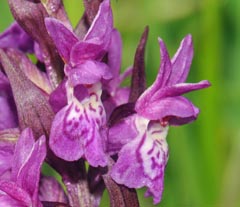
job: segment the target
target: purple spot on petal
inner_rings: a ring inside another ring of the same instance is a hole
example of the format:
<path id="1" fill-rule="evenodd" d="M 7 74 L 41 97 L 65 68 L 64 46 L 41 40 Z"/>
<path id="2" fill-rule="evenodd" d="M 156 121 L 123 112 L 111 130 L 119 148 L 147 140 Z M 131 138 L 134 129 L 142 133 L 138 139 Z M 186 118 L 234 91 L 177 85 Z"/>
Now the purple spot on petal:
<path id="1" fill-rule="evenodd" d="M 154 150 L 154 144 L 151 149 L 147 152 L 148 155 L 152 154 Z"/>
<path id="2" fill-rule="evenodd" d="M 92 112 L 96 112 L 96 109 L 92 107 L 92 104 L 90 102 L 89 106 L 89 110 L 94 111 Z"/>
<path id="3" fill-rule="evenodd" d="M 83 120 L 83 116 L 82 115 L 79 117 L 79 121 L 82 121 Z"/>
<path id="4" fill-rule="evenodd" d="M 90 96 L 95 96 L 96 100 L 97 103 L 98 101 L 98 97 L 96 93 L 90 93 Z"/>
<path id="5" fill-rule="evenodd" d="M 75 110 L 77 113 L 80 112 L 80 108 L 76 106 L 75 105 Z"/>
<path id="6" fill-rule="evenodd" d="M 89 118 L 88 117 L 88 113 L 87 115 L 86 109 L 84 109 L 84 113 L 86 121 L 89 122 L 90 122 Z"/>
<path id="7" fill-rule="evenodd" d="M 157 131 L 153 131 L 151 134 L 161 133 L 163 131 L 161 130 L 155 130 Z"/>
<path id="8" fill-rule="evenodd" d="M 97 124 L 100 125 L 100 119 L 97 118 L 96 121 Z"/>
<path id="9" fill-rule="evenodd" d="M 95 133 L 96 127 L 94 122 L 93 121 L 92 126 L 93 131 L 90 138 L 90 139 L 87 140 L 86 147 L 88 145 L 93 141 Z"/>
<path id="10" fill-rule="evenodd" d="M 79 122 L 75 122 L 74 125 L 75 129 L 76 128 L 79 126 Z"/>
<path id="11" fill-rule="evenodd" d="M 103 115 L 103 107 L 102 106 L 98 106 L 100 115 Z"/>
<path id="12" fill-rule="evenodd" d="M 156 168 L 157 164 L 154 157 L 151 157 L 152 164 L 151 165 L 152 170 L 154 170 Z"/>
<path id="13" fill-rule="evenodd" d="M 146 133 L 144 133 L 143 137 L 140 142 L 137 148 L 136 154 L 137 160 L 139 163 L 142 163 L 143 161 L 141 157 L 141 155 L 140 150 L 144 143 L 146 138 Z"/>

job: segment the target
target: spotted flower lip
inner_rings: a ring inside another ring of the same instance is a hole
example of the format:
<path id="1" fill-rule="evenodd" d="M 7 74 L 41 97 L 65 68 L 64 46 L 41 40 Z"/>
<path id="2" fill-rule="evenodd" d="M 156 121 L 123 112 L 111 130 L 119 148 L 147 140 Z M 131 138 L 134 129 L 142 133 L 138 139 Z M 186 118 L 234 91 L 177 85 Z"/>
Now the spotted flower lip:
<path id="1" fill-rule="evenodd" d="M 125 185 L 131 188 L 138 188 L 147 187 L 147 192 L 146 190 L 145 196 L 153 196 L 155 204 L 159 203 L 161 199 L 163 190 L 164 172 L 168 159 L 168 146 L 166 140 L 168 130 L 168 126 L 164 127 L 158 122 L 153 122 L 140 116 L 136 114 L 132 116 L 133 122 L 137 135 L 134 137 L 124 145 L 118 154 L 118 159 L 111 171 L 111 176 L 117 183 Z M 125 131 L 127 126 L 122 126 L 122 130 Z"/>
<path id="2" fill-rule="evenodd" d="M 85 157 L 88 162 L 93 166 L 106 166 L 107 162 L 107 156 L 104 152 L 104 132 L 101 128 L 106 121 L 106 117 L 105 113 L 104 108 L 100 99 L 101 93 L 101 84 L 97 84 L 90 86 L 87 90 L 88 95 L 80 102 L 73 94 L 72 88 L 67 87 L 68 99 L 69 103 L 58 112 L 55 117 L 52 126 L 49 143 L 51 148 L 55 154 L 63 159 L 68 161 L 72 161 L 80 159 L 81 157 Z"/>
<path id="3" fill-rule="evenodd" d="M 166 47 L 163 41 L 159 37 L 159 41 L 161 53 L 161 63 L 160 67 L 159 72 L 155 81 L 139 98 L 136 103 L 135 109 L 139 115 L 140 115 L 151 120 L 162 120 L 162 122 L 165 117 L 170 125 L 181 125 L 192 121 L 196 119 L 199 112 L 199 109 L 194 106 L 189 100 L 181 96 L 182 94 L 208 87 L 211 86 L 209 82 L 205 80 L 198 83 L 184 83 L 188 75 L 193 55 L 192 39 L 191 35 L 187 35 L 183 40 L 177 52 L 171 61 L 170 59 Z"/>

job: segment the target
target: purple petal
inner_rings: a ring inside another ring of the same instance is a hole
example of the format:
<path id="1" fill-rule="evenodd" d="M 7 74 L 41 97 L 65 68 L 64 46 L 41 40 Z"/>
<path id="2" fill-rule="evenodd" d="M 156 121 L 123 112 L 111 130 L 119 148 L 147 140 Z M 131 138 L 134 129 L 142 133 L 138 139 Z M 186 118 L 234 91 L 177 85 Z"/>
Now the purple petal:
<path id="1" fill-rule="evenodd" d="M 10 97 L 6 97 L 8 96 L 4 94 L 4 91 L 3 94 L 0 95 L 0 115 L 1 113 L 0 120 L 0 130 L 6 129 L 13 128 L 17 127 L 17 118 L 16 109 L 11 96 Z M 2 93 L 1 89 L 0 92 Z"/>
<path id="2" fill-rule="evenodd" d="M 32 198 L 33 205 L 38 206 L 39 202 L 40 202 L 38 196 L 38 191 L 40 176 L 41 168 L 44 160 L 46 156 L 46 140 L 44 136 L 41 136 L 34 145 L 30 154 L 28 158 L 22 167 L 21 170 L 18 175 L 17 182 L 19 186 L 20 186 L 27 191 Z"/>
<path id="3" fill-rule="evenodd" d="M 108 135 L 107 152 L 113 154 L 119 152 L 121 148 L 135 138 L 136 138 L 138 133 L 135 124 L 135 117 L 134 115 L 123 119 L 111 127 L 109 128 Z"/>
<path id="4" fill-rule="evenodd" d="M 13 152 L 5 149 L 0 149 L 0 178 L 3 179 L 2 176 L 6 177 L 5 176 L 5 172 L 7 174 L 9 173 L 11 169 L 11 165 L 13 156 Z"/>
<path id="5" fill-rule="evenodd" d="M 103 101 L 104 106 L 107 116 L 107 121 L 109 117 L 114 109 L 118 106 L 123 105 L 121 104 L 126 104 L 128 102 L 129 92 L 130 94 L 130 89 L 126 87 L 124 88 L 122 88 L 116 89 L 115 94 L 111 97 L 107 97 L 106 99 L 102 99 Z"/>
<path id="6" fill-rule="evenodd" d="M 85 118 L 83 118 L 81 109 L 75 104 L 73 103 L 70 105 L 68 105 L 61 109 L 56 115 L 53 121 L 50 136 L 49 143 L 50 147 L 57 156 L 65 160 L 70 161 L 78 160 L 82 157 L 84 152 L 82 136 L 89 136 L 92 130 L 90 125 Z"/>
<path id="7" fill-rule="evenodd" d="M 31 196 L 32 200 L 34 206 L 38 206 L 39 202 L 38 195 L 38 188 L 42 164 L 46 156 L 46 145 L 44 136 L 40 137 L 35 144 L 31 130 L 27 128 L 22 133 L 16 145 L 14 155 L 12 173 L 12 179 L 16 181 L 16 184 L 27 192 Z"/>
<path id="8" fill-rule="evenodd" d="M 167 117 L 169 122 L 173 124 L 178 120 L 178 124 L 182 124 L 187 123 L 184 121 L 190 122 L 196 119 L 199 112 L 199 109 L 194 106 L 189 100 L 183 97 L 178 96 L 176 97 L 169 97 L 161 99 L 159 99 L 153 102 L 149 102 L 145 107 L 146 108 L 140 108 L 136 107 L 135 109 L 137 113 L 146 118 L 150 120 L 162 120 Z"/>
<path id="9" fill-rule="evenodd" d="M 116 106 L 118 106 L 124 104 L 128 102 L 128 98 L 130 93 L 130 89 L 127 87 L 123 87 L 125 88 L 121 88 L 117 89 L 113 98 L 115 100 Z"/>
<path id="10" fill-rule="evenodd" d="M 41 201 L 46 201 L 57 202 L 68 203 L 68 201 L 65 193 L 61 186 L 56 180 L 54 177 L 47 177 L 45 176 L 41 178 L 40 182 L 39 193 L 39 197 Z"/>
<path id="11" fill-rule="evenodd" d="M 103 56 L 105 53 L 102 46 L 101 45 L 85 42 L 77 42 L 72 48 L 70 56 L 70 61 L 72 66 L 79 64 L 86 60 L 101 60 Z"/>
<path id="12" fill-rule="evenodd" d="M 159 42 L 161 55 L 161 63 L 159 71 L 156 79 L 154 83 L 153 82 L 153 87 L 154 89 L 158 89 L 165 86 L 170 76 L 172 68 L 172 66 L 168 52 L 165 44 L 162 39 L 158 38 Z"/>
<path id="13" fill-rule="evenodd" d="M 66 80 L 67 79 L 63 80 L 55 90 L 51 93 L 49 98 L 49 102 L 54 112 L 56 113 L 60 110 L 65 106 L 67 105 L 67 101 L 66 88 L 65 83 L 66 85 Z"/>
<path id="14" fill-rule="evenodd" d="M 139 106 L 140 108 L 140 106 L 144 108 L 146 104 L 157 90 L 159 90 L 166 85 L 166 84 L 171 72 L 171 67 L 172 67 L 168 52 L 167 51 L 166 47 L 163 41 L 159 38 L 159 41 L 161 53 L 161 63 L 159 71 L 155 81 L 154 82 L 139 98 L 137 101 Z"/>
<path id="15" fill-rule="evenodd" d="M 90 127 L 91 127 L 93 131 L 90 138 L 89 136 L 87 141 L 86 139 L 84 144 L 85 146 L 85 157 L 91 166 L 95 167 L 99 166 L 103 167 L 107 165 L 107 157 L 104 151 L 105 145 L 104 147 L 105 142 L 104 137 L 106 136 L 102 135 L 106 132 L 100 130 L 97 126 L 93 121 Z"/>
<path id="16" fill-rule="evenodd" d="M 17 127 L 17 116 L 16 107 L 13 99 L 10 85 L 8 80 L 6 76 L 0 71 L 0 115 L 1 113 L 0 120 L 0 130 L 6 129 L 13 128 Z"/>
<path id="17" fill-rule="evenodd" d="M 118 75 L 118 77 L 114 77 L 113 75 L 113 79 L 107 81 L 103 81 L 104 85 L 103 85 L 106 90 L 110 93 L 115 93 L 118 88 L 120 88 L 121 83 L 128 77 L 133 74 L 132 73 L 133 68 L 131 67 L 127 68 L 122 74 Z M 111 71 L 111 68 L 110 69 Z"/>
<path id="18" fill-rule="evenodd" d="M 10 196 L 8 195 L 1 195 L 0 193 L 0 202 L 2 206 L 7 207 L 14 207 L 12 206 L 17 207 L 24 207 L 22 206 L 26 204 L 24 204 L 21 202 L 17 200 L 16 200 Z"/>
<path id="19" fill-rule="evenodd" d="M 166 97 L 180 96 L 181 95 L 192 91 L 202 89 L 210 86 L 210 84 L 208 81 L 204 80 L 197 83 L 180 83 L 178 84 L 165 87 L 158 91 L 153 95 L 149 101 L 149 102 L 154 101 L 155 101 L 158 99 Z"/>
<path id="20" fill-rule="evenodd" d="M 68 77 L 71 84 L 71 85 L 75 86 L 79 84 L 93 84 L 99 82 L 102 78 L 105 79 L 109 79 L 113 76 L 112 75 L 109 70 L 109 67 L 104 63 L 96 61 L 85 61 L 84 63 L 80 64 L 75 67 L 70 69 L 69 67 L 66 68 L 67 74 Z"/>
<path id="21" fill-rule="evenodd" d="M 85 40 L 91 40 L 91 42 L 98 44 L 103 44 L 103 48 L 107 48 L 111 37 L 111 33 L 113 29 L 113 22 L 112 11 L 110 5 L 110 0 L 104 0 L 101 4 L 99 8 L 99 10 L 89 30 L 84 39 Z"/>
<path id="22" fill-rule="evenodd" d="M 28 157 L 31 152 L 32 148 L 34 144 L 34 139 L 32 131 L 28 128 L 21 133 L 21 134 L 16 145 L 14 155 L 14 159 L 13 163 L 14 163 L 12 171 L 12 179 L 13 181 L 17 181 L 18 175 L 22 167 L 28 158 Z"/>
<path id="23" fill-rule="evenodd" d="M 0 184 L 0 202 L 2 206 L 6 207 L 10 207 L 14 206 L 19 207 L 28 206 L 32 206 L 32 202 L 31 199 L 26 191 L 16 185 L 16 183 L 12 182 L 5 181 L 1 181 Z M 41 206 L 37 206 L 35 207 L 39 207 Z M 4 192 L 1 192 L 2 191 Z"/>
<path id="24" fill-rule="evenodd" d="M 1 34 L 0 35 L 0 48 L 15 48 L 20 50 L 24 52 L 27 52 L 32 53 L 33 51 L 33 41 L 31 37 L 30 37 L 15 21 L 6 31 Z"/>
<path id="25" fill-rule="evenodd" d="M 112 31 L 110 44 L 108 50 L 108 64 L 112 73 L 114 78 L 118 77 L 119 75 L 121 65 L 122 55 L 122 41 L 120 33 L 119 34 L 118 30 L 115 29 Z"/>
<path id="26" fill-rule="evenodd" d="M 12 129 L 8 130 L 4 130 L 0 131 L 0 178 L 6 180 L 10 180 L 10 175 L 9 177 L 11 170 L 13 157 L 15 145 L 19 136 L 19 130 L 17 129 Z"/>
<path id="27" fill-rule="evenodd" d="M 64 24 L 58 20 L 53 18 L 45 18 L 45 24 L 49 34 L 52 38 L 60 54 L 64 60 L 65 62 L 69 62 L 70 58 L 70 53 L 73 46 L 78 42 L 78 38 L 74 35 L 74 33 L 67 28 L 66 28 Z"/>
<path id="28" fill-rule="evenodd" d="M 172 60 L 172 71 L 170 76 L 167 82 L 167 85 L 173 85 L 173 84 L 185 82 L 189 72 L 190 67 L 192 62 L 193 54 L 192 37 L 191 35 L 187 35 L 182 41 L 178 50 L 174 56 Z"/>
<path id="29" fill-rule="evenodd" d="M 119 153 L 119 157 L 116 163 L 113 167 L 111 173 L 112 178 L 118 183 L 125 185 L 130 188 L 140 188 L 144 186 L 148 188 L 147 193 L 153 196 L 155 204 L 160 202 L 162 194 L 163 188 L 163 184 L 164 172 L 165 168 L 168 158 L 168 147 L 165 139 L 167 134 L 167 128 L 163 128 L 159 123 L 150 123 L 150 125 L 145 133 L 140 133 L 137 138 L 125 145 Z M 138 126 L 141 127 L 141 125 Z"/>
<path id="30" fill-rule="evenodd" d="M 116 183 L 125 185 L 130 188 L 140 188 L 146 185 L 146 179 L 143 172 L 141 163 L 138 160 L 137 154 L 136 153 L 136 149 L 139 145 L 141 140 L 137 139 L 134 139 L 136 140 L 130 142 L 123 147 L 119 154 L 119 157 L 116 163 L 113 167 L 110 175 L 114 180 Z"/>

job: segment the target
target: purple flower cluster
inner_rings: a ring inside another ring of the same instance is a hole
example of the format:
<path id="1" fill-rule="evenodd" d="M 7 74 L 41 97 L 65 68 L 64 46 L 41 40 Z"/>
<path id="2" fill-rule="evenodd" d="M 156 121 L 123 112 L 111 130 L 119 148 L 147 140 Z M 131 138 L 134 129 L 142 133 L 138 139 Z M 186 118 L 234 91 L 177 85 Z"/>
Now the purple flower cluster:
<path id="1" fill-rule="evenodd" d="M 127 195 L 133 189 L 147 187 L 146 196 L 152 196 L 155 204 L 161 201 L 163 189 L 164 173 L 168 158 L 168 145 L 166 139 L 170 125 L 180 125 L 195 121 L 200 110 L 182 95 L 192 91 L 208 87 L 210 83 L 205 80 L 198 83 L 185 83 L 189 72 L 193 56 L 192 36 L 188 35 L 183 39 L 179 48 L 171 60 L 163 40 L 159 38 L 159 42 L 161 57 L 161 65 L 155 81 L 149 88 L 145 88 L 144 53 L 148 32 L 148 27 L 144 32 L 136 51 L 134 64 L 120 75 L 122 42 L 120 34 L 114 27 L 110 0 L 84 1 L 85 11 L 76 28 L 72 28 L 61 1 L 57 0 L 38 1 L 16 0 L 9 0 L 10 8 L 16 21 L 4 32 L 0 36 L 0 206 L 32 206 L 36 207 L 49 206 L 98 206 L 105 186 L 108 189 L 112 206 L 137 206 L 136 197 Z M 66 189 L 66 195 L 60 185 L 52 178 L 44 176 L 41 172 L 43 162 L 47 163 L 61 175 Z M 121 86 L 122 81 L 131 74 L 132 80 L 130 88 Z M 27 56 L 32 53 L 35 61 L 31 61 Z M 88 170 L 84 162 L 89 164 Z"/>

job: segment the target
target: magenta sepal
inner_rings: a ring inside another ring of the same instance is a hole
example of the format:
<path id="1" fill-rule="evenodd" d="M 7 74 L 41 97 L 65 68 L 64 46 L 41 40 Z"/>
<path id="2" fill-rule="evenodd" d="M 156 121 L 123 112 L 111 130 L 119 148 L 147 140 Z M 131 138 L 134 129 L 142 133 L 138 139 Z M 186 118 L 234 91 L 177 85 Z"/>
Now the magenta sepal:
<path id="1" fill-rule="evenodd" d="M 188 34 L 183 40 L 177 52 L 171 61 L 166 47 L 163 41 L 160 38 L 159 40 L 161 55 L 161 63 L 160 67 L 159 72 L 155 81 L 139 98 L 136 103 L 135 108 L 138 114 L 150 120 L 157 120 L 166 121 L 170 124 L 175 125 L 181 125 L 193 121 L 197 118 L 199 111 L 192 103 L 185 98 L 180 97 L 182 94 L 201 89 L 211 86 L 209 82 L 205 80 L 195 84 L 189 83 L 184 83 L 188 75 L 193 56 L 192 37 Z"/>

